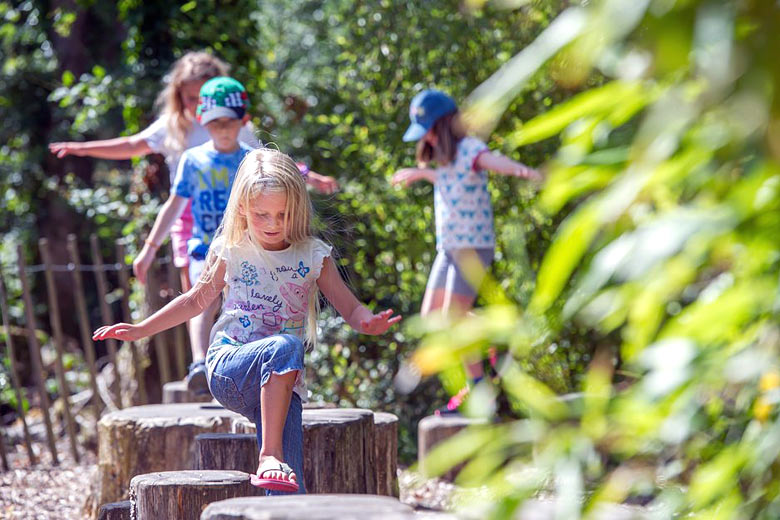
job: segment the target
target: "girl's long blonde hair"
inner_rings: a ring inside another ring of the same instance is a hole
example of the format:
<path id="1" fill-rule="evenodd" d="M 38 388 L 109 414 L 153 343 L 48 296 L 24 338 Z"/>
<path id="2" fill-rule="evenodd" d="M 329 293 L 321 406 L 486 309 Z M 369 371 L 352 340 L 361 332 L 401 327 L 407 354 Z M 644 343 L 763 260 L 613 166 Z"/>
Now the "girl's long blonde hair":
<path id="1" fill-rule="evenodd" d="M 180 154 L 185 150 L 188 135 L 194 121 L 185 114 L 184 105 L 181 98 L 181 89 L 184 84 L 197 81 L 205 81 L 215 77 L 228 75 L 229 67 L 225 62 L 207 52 L 199 51 L 192 51 L 187 53 L 175 62 L 166 80 L 167 84 L 158 96 L 156 103 L 160 110 L 161 115 L 167 116 L 167 137 L 164 143 L 165 147 L 175 154 Z"/>
<path id="2" fill-rule="evenodd" d="M 265 251 L 249 225 L 247 217 L 254 199 L 257 195 L 265 193 L 285 193 L 287 197 L 284 226 L 287 241 L 292 245 L 303 242 L 313 237 L 311 223 L 313 212 L 312 203 L 307 190 L 305 181 L 294 161 L 285 154 L 277 150 L 266 148 L 261 148 L 248 153 L 238 168 L 221 224 L 215 233 L 213 243 L 219 244 L 209 249 L 206 267 L 200 281 L 207 284 L 212 279 L 220 262 L 225 258 L 225 249 L 249 240 L 263 256 Z M 316 282 L 309 294 L 306 339 L 310 346 L 316 345 L 316 319 L 319 312 L 318 292 Z"/>

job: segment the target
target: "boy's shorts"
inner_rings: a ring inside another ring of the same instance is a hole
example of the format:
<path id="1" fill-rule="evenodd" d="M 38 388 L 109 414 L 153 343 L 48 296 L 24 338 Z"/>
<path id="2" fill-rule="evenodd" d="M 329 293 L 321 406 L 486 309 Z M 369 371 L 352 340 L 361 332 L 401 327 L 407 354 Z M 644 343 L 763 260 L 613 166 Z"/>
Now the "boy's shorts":
<path id="1" fill-rule="evenodd" d="M 174 266 L 178 268 L 186 267 L 190 263 L 190 259 L 187 253 L 187 242 L 192 237 L 193 219 L 191 208 L 191 201 L 189 201 L 184 211 L 171 228 L 171 238 L 173 250 L 173 258 Z"/>
<path id="2" fill-rule="evenodd" d="M 479 286 L 485 273 L 491 264 L 494 256 L 494 248 L 476 249 L 439 250 L 433 264 L 426 288 L 426 292 L 438 289 L 444 289 L 451 293 L 472 297 L 476 297 Z"/>

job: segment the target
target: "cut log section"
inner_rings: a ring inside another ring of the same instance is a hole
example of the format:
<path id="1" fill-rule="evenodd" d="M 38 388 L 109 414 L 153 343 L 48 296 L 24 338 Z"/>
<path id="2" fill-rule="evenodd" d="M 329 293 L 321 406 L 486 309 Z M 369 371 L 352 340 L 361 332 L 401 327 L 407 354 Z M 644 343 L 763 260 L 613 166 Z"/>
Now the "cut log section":
<path id="1" fill-rule="evenodd" d="M 138 406 L 111 413 L 103 417 L 98 424 L 98 468 L 95 495 L 88 503 L 98 507 L 102 504 L 127 499 L 130 480 L 137 475 L 161 471 L 194 469 L 195 457 L 195 436 L 200 433 L 229 432 L 233 421 L 239 416 L 218 405 L 202 404 L 168 404 Z M 92 509 L 89 514 L 93 519 L 98 511 Z"/>
<path id="2" fill-rule="evenodd" d="M 195 439 L 196 449 L 196 459 L 195 468 L 199 470 L 227 470 L 240 471 L 252 474 L 258 469 L 259 451 L 255 434 L 211 433 L 197 435 Z"/>
<path id="3" fill-rule="evenodd" d="M 235 497 L 257 495 L 259 491 L 250 484 L 250 478 L 248 474 L 236 471 L 175 471 L 159 472 L 135 476 L 130 483 L 130 500 L 132 505 L 131 520 L 159 520 L 163 519 L 190 520 L 198 520 L 208 504 Z"/>
<path id="4" fill-rule="evenodd" d="M 398 417 L 390 413 L 374 412 L 375 440 L 376 494 L 397 497 L 399 496 L 399 490 L 397 474 L 398 430 Z"/>
<path id="5" fill-rule="evenodd" d="M 162 400 L 163 404 L 186 403 L 209 403 L 213 401 L 212 395 L 208 393 L 198 395 L 187 390 L 186 381 L 173 381 L 164 384 Z"/>
<path id="6" fill-rule="evenodd" d="M 206 508 L 201 516 L 201 520 L 289 520 L 305 518 L 307 520 L 373 520 L 384 519 L 413 520 L 415 516 L 411 508 L 394 498 L 374 495 L 315 495 L 234 498 L 213 503 Z"/>
<path id="7" fill-rule="evenodd" d="M 429 416 L 422 419 L 418 424 L 418 460 L 420 471 L 425 475 L 425 459 L 436 445 L 445 440 L 451 437 L 468 426 L 480 424 L 486 424 L 485 420 L 479 419 L 473 419 L 460 416 Z M 452 469 L 443 475 L 440 475 L 442 479 L 453 481 L 462 466 L 459 466 Z"/>
<path id="8" fill-rule="evenodd" d="M 376 486 L 373 411 L 359 409 L 305 409 L 302 414 L 304 435 L 304 482 L 308 493 L 375 493 Z M 233 433 L 256 433 L 256 425 L 243 417 L 238 417 L 233 425 Z"/>
<path id="9" fill-rule="evenodd" d="M 123 501 L 110 503 L 101 506 L 98 515 L 98 520 L 131 520 L 131 502 L 127 500 Z"/>

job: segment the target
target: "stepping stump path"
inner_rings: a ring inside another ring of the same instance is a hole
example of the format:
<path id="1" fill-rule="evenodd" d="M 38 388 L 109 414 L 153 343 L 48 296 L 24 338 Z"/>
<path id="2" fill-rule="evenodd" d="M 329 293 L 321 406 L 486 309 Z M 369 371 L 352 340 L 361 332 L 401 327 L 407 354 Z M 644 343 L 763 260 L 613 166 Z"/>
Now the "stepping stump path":
<path id="1" fill-rule="evenodd" d="M 460 416 L 434 416 L 424 417 L 418 424 L 418 460 L 420 471 L 425 473 L 425 459 L 436 445 L 445 440 L 453 436 L 468 426 L 482 424 L 486 424 L 486 420 L 468 418 Z M 459 471 L 462 467 L 462 465 L 450 470 L 439 478 L 446 480 L 453 481 Z"/>
<path id="2" fill-rule="evenodd" d="M 186 381 L 174 381 L 163 384 L 162 404 L 187 403 L 209 403 L 214 401 L 210 393 L 202 394 L 198 395 L 187 390 Z"/>
<path id="3" fill-rule="evenodd" d="M 304 482 L 308 493 L 348 493 L 375 494 L 377 489 L 374 415 L 372 411 L 360 409 L 329 409 L 304 409 L 303 414 L 304 444 Z M 256 425 L 244 418 L 238 418 L 233 425 L 233 432 L 238 433 L 256 433 Z"/>
<path id="4" fill-rule="evenodd" d="M 134 476 L 130 484 L 131 520 L 160 520 L 164 519 L 189 520 L 198 520 L 208 504 L 235 497 L 257 495 L 259 491 L 250 484 L 248 474 L 236 471 L 208 471 L 188 470 L 186 471 L 167 471 Z"/>
<path id="5" fill-rule="evenodd" d="M 200 434 L 195 437 L 196 451 L 196 459 L 195 468 L 201 470 L 229 470 L 240 471 L 252 474 L 256 472 L 258 466 L 259 450 L 257 443 L 256 434 L 210 433 L 208 434 Z"/>
<path id="6" fill-rule="evenodd" d="M 134 476 L 161 471 L 194 469 L 195 459 L 195 436 L 200 433 L 229 432 L 234 421 L 240 416 L 218 405 L 190 403 L 185 404 L 148 405 L 128 408 L 105 415 L 98 423 L 98 472 L 94 500 L 88 501 L 96 508 L 103 504 L 127 499 L 129 482 Z M 92 509 L 88 514 L 94 518 L 98 512 Z"/>
<path id="7" fill-rule="evenodd" d="M 379 520 L 412 520 L 416 518 L 411 508 L 394 498 L 374 495 L 353 495 L 336 494 L 332 495 L 313 495 L 235 498 L 210 504 L 203 512 L 200 520 L 289 520 L 305 518 L 307 520 Z"/>
<path id="8" fill-rule="evenodd" d="M 101 506 L 98 515 L 98 520 L 131 520 L 131 502 L 127 500 L 118 502 L 108 503 Z"/>

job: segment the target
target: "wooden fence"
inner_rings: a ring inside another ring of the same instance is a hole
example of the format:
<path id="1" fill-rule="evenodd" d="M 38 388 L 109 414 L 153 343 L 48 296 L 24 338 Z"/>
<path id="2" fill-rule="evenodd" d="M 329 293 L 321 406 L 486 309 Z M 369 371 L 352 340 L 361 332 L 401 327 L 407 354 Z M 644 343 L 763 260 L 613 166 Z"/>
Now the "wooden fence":
<path id="1" fill-rule="evenodd" d="M 103 409 L 116 410 L 132 403 L 124 402 L 121 391 L 123 379 L 128 377 L 119 369 L 118 360 L 119 345 L 116 340 L 106 340 L 108 362 L 114 366 L 114 377 L 109 389 L 103 382 L 99 372 L 88 309 L 86 291 L 90 289 L 96 291 L 101 323 L 132 322 L 129 300 L 131 267 L 125 263 L 125 243 L 121 240 L 115 241 L 116 261 L 108 264 L 102 256 L 97 236 L 93 234 L 90 238 L 91 264 L 83 264 L 79 256 L 79 246 L 76 235 L 68 235 L 67 246 L 69 264 L 56 266 L 52 261 L 50 241 L 45 238 L 39 239 L 40 265 L 26 266 L 24 250 L 17 246 L 18 264 L 16 271 L 20 282 L 24 312 L 24 324 L 31 362 L 32 374 L 42 413 L 48 447 L 55 465 L 59 460 L 51 416 L 52 404 L 46 385 L 47 376 L 43 362 L 31 285 L 32 277 L 43 275 L 47 299 L 46 306 L 51 334 L 50 338 L 55 350 L 54 369 L 63 411 L 64 426 L 72 456 L 77 463 L 80 459 L 76 426 L 71 405 L 71 393 L 65 371 L 65 337 L 63 333 L 63 306 L 68 317 L 76 317 L 81 346 L 89 373 L 90 397 L 95 419 L 99 419 Z M 17 405 L 17 412 L 22 426 L 25 446 L 30 464 L 38 463 L 23 405 L 25 392 L 20 372 L 19 351 L 13 336 L 7 288 L 2 270 L 0 270 L 0 304 L 10 368 L 10 379 Z M 187 348 L 186 330 L 183 325 L 175 328 L 167 342 L 164 334 L 158 334 L 153 339 L 160 377 L 160 385 L 186 374 Z M 151 268 L 146 285 L 145 314 L 151 313 L 180 292 L 178 275 L 169 257 L 159 259 Z M 130 351 L 136 388 L 135 403 L 144 404 L 149 402 L 144 373 L 148 363 L 138 345 L 127 341 L 126 348 Z M 59 297 L 54 273 L 67 272 L 72 276 L 73 302 L 63 303 Z M 0 434 L 0 460 L 3 470 L 9 470 L 5 439 Z M 121 316 L 114 316 L 107 296 L 121 292 L 119 303 Z M 117 287 L 110 288 L 108 272 L 116 272 Z M 168 346 L 171 342 L 174 346 L 174 360 L 171 364 Z M 168 290 L 161 291 L 161 276 Z"/>

